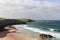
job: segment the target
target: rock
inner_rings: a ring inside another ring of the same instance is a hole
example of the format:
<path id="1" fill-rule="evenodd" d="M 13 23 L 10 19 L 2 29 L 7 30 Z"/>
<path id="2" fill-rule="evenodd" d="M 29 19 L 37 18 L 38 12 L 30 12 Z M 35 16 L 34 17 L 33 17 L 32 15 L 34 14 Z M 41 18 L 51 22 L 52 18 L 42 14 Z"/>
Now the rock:
<path id="1" fill-rule="evenodd" d="M 40 37 L 43 38 L 47 38 L 47 35 L 45 34 L 40 34 L 39 38 Z"/>
<path id="2" fill-rule="evenodd" d="M 40 34 L 40 37 L 45 38 L 55 38 L 51 35 L 43 34 Z"/>
<path id="3" fill-rule="evenodd" d="M 55 38 L 51 35 L 47 35 L 47 38 Z"/>

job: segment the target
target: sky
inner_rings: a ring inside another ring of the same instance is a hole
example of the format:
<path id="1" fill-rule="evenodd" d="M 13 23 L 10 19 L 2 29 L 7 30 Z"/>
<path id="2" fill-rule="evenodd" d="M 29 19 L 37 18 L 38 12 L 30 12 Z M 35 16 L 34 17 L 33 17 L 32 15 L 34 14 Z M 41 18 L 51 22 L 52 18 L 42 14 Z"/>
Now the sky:
<path id="1" fill-rule="evenodd" d="M 11 18 L 9 19 L 13 18 L 15 19 L 22 18 L 27 18 L 37 20 L 60 20 L 60 0 L 0 0 L 0 17 L 5 18 Z"/>

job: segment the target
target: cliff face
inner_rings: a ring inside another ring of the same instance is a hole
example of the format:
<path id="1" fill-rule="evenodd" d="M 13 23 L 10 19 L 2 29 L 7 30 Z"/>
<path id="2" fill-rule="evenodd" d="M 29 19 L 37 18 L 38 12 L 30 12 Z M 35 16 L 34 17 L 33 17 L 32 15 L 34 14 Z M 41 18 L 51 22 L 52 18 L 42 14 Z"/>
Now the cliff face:
<path id="1" fill-rule="evenodd" d="M 7 19 L 3 20 L 0 20 L 0 30 L 2 30 L 7 26 L 12 25 L 21 24 L 25 24 L 27 23 L 14 19 Z"/>
<path id="2" fill-rule="evenodd" d="M 8 19 L 0 21 L 0 25 L 11 25 L 20 24 L 24 24 L 26 23 L 15 19 Z"/>
<path id="3" fill-rule="evenodd" d="M 10 25 L 21 24 L 26 24 L 26 22 L 33 22 L 33 20 L 29 19 L 19 19 L 21 20 L 15 19 L 0 19 L 0 26 L 3 25 Z"/>
<path id="4" fill-rule="evenodd" d="M 33 20 L 29 19 L 19 19 L 21 20 L 17 19 L 8 19 L 0 18 L 0 30 L 4 29 L 4 27 L 11 25 L 22 24 L 26 24 L 28 22 L 33 22 Z"/>

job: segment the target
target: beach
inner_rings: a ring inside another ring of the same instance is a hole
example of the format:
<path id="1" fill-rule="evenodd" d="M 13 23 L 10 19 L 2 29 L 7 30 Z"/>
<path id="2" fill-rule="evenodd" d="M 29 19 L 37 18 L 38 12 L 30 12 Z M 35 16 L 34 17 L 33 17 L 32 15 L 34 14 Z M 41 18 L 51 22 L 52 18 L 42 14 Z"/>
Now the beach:
<path id="1" fill-rule="evenodd" d="M 5 30 L 1 32 L 0 33 L 0 40 L 44 40 L 48 38 L 46 37 L 51 38 L 53 38 L 53 36 L 44 34 L 40 34 L 40 35 L 36 37 L 31 37 L 33 36 L 26 35 L 21 31 L 17 29 L 13 26 L 10 25 L 10 26 L 5 27 Z"/>
<path id="2" fill-rule="evenodd" d="M 4 31 L 0 33 L 0 40 L 37 40 L 39 38 L 30 37 L 25 35 L 24 36 L 22 32 L 14 28 L 6 28 L 10 30 L 8 31 Z"/>

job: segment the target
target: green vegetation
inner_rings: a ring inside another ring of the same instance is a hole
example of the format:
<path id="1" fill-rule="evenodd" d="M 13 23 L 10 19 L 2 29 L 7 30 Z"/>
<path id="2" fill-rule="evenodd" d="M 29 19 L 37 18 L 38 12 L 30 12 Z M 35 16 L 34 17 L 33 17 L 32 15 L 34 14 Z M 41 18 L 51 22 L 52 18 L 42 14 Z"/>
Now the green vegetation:
<path id="1" fill-rule="evenodd" d="M 17 19 L 23 22 L 32 22 L 34 20 L 28 19 Z"/>
<path id="2" fill-rule="evenodd" d="M 0 18 L 0 21 L 5 20 L 5 18 Z"/>
<path id="3" fill-rule="evenodd" d="M 21 21 L 26 23 L 27 22 L 33 22 L 33 20 L 29 19 L 13 19 L 16 20 Z M 0 18 L 0 22 L 6 20 L 5 18 Z"/>
<path id="4" fill-rule="evenodd" d="M 10 19 L 0 18 L 0 32 L 3 28 L 3 31 L 5 27 L 11 25 L 23 24 L 27 24 L 27 22 L 32 22 L 34 20 L 28 19 Z"/>

